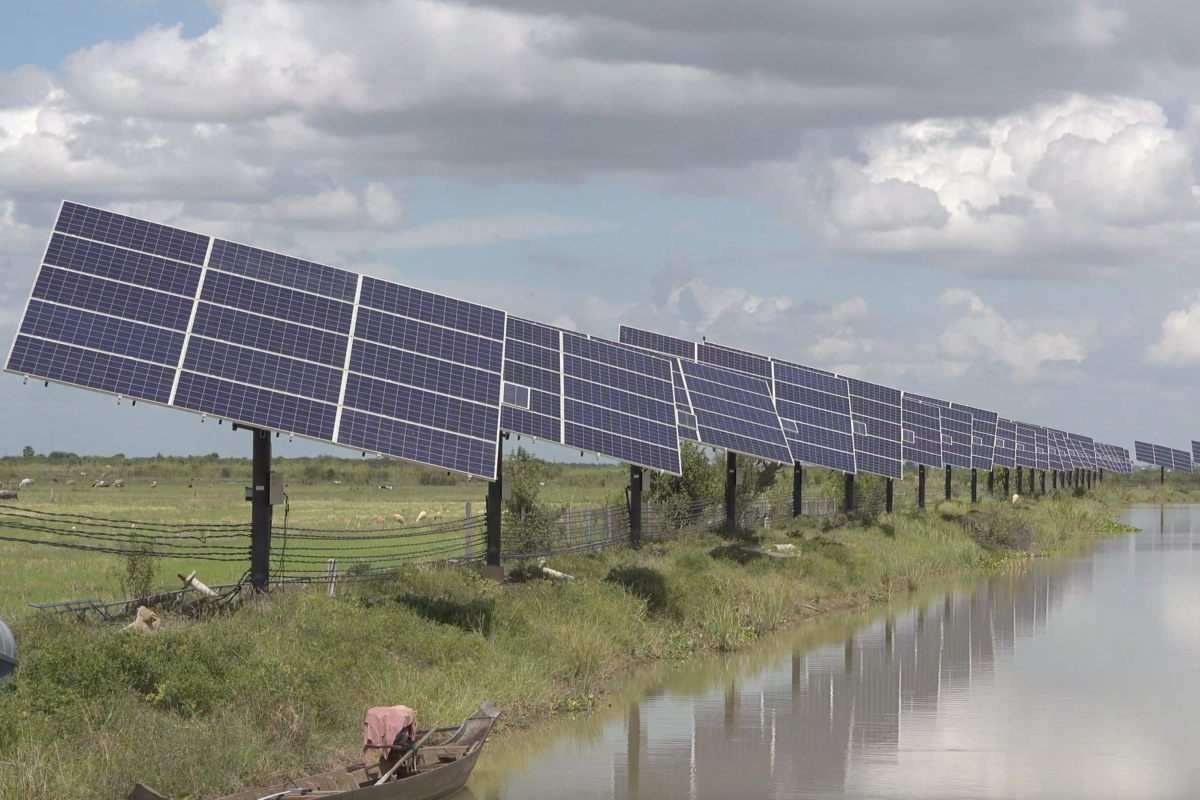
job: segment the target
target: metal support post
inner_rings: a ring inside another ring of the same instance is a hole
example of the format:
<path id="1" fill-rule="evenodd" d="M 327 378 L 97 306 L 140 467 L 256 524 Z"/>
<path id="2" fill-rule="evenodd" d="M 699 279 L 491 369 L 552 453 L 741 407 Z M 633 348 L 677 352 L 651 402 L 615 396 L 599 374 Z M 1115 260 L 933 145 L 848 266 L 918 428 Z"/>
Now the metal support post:
<path id="1" fill-rule="evenodd" d="M 976 467 L 971 469 L 971 503 L 977 503 L 977 492 L 978 476 Z"/>
<path id="2" fill-rule="evenodd" d="M 844 511 L 848 513 L 854 510 L 854 473 L 846 473 L 844 481 Z"/>
<path id="3" fill-rule="evenodd" d="M 1165 484 L 1165 467 L 1160 467 L 1160 484 Z"/>
<path id="4" fill-rule="evenodd" d="M 988 472 L 988 494 L 994 496 L 995 480 L 995 470 L 994 468 Z"/>
<path id="5" fill-rule="evenodd" d="M 1104 478 L 1104 472 L 1103 468 L 1100 468 L 1098 472 L 1099 483 L 1103 484 Z"/>
<path id="6" fill-rule="evenodd" d="M 1051 478 L 1052 482 L 1052 490 L 1057 490 L 1058 486 L 1058 470 L 1052 470 Z"/>
<path id="7" fill-rule="evenodd" d="M 486 550 L 484 575 L 498 580 L 503 580 L 503 571 L 501 565 L 502 512 L 503 496 L 503 435 L 497 441 L 497 453 L 496 480 L 489 483 L 486 507 Z"/>
<path id="8" fill-rule="evenodd" d="M 893 478 L 888 478 L 886 485 L 886 513 L 890 514 L 893 513 L 894 483 Z"/>
<path id="9" fill-rule="evenodd" d="M 803 486 L 803 466 L 798 462 L 794 464 L 793 477 L 793 517 L 798 517 L 802 516 L 803 510 L 802 502 Z"/>
<path id="10" fill-rule="evenodd" d="M 271 431 L 250 428 L 253 439 L 252 486 L 251 584 L 256 593 L 269 591 L 269 581 L 272 523 L 272 507 L 270 503 L 270 491 L 272 448 Z"/>
<path id="11" fill-rule="evenodd" d="M 1040 474 L 1040 493 L 1045 496 L 1046 493 L 1046 471 L 1042 470 Z"/>
<path id="12" fill-rule="evenodd" d="M 1010 495 L 1010 478 L 1011 470 L 1006 467 L 1004 474 L 1004 493 L 1006 500 Z"/>
<path id="13" fill-rule="evenodd" d="M 951 465 L 947 464 L 945 466 L 945 499 L 950 500 L 952 496 L 952 476 Z"/>
<path id="14" fill-rule="evenodd" d="M 736 527 L 737 468 L 737 454 L 731 451 L 727 455 L 727 469 L 725 491 L 726 515 L 726 522 L 727 530 L 731 533 L 735 531 Z"/>
<path id="15" fill-rule="evenodd" d="M 1023 483 L 1023 467 L 1018 465 L 1016 469 L 1016 490 L 1018 494 L 1024 492 Z"/>
<path id="16" fill-rule="evenodd" d="M 919 465 L 918 474 L 918 509 L 925 510 L 925 504 L 926 466 L 924 465 Z"/>
<path id="17" fill-rule="evenodd" d="M 629 503 L 630 525 L 630 541 L 633 548 L 640 548 L 642 541 L 642 497 L 644 472 L 642 467 L 630 465 L 630 486 Z"/>

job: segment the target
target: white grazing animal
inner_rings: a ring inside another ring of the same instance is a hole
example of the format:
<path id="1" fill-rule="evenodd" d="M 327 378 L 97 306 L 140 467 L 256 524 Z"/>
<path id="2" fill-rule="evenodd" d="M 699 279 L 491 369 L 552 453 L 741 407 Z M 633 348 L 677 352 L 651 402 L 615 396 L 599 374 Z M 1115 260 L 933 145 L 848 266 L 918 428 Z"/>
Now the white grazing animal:
<path id="1" fill-rule="evenodd" d="M 385 520 L 382 516 L 376 516 L 375 520 L 376 524 L 380 524 L 380 525 L 384 524 Z"/>
<path id="2" fill-rule="evenodd" d="M 419 523 L 425 519 L 428 515 L 425 510 L 421 510 L 418 515 L 416 522 Z"/>
<path id="3" fill-rule="evenodd" d="M 124 488 L 124 484 L 123 479 L 117 479 L 112 483 L 113 487 L 118 488 Z"/>
<path id="4" fill-rule="evenodd" d="M 439 510 L 435 511 L 432 517 L 432 519 L 436 521 L 442 519 L 443 512 L 440 508 Z"/>
<path id="5" fill-rule="evenodd" d="M 20 481 L 19 488 L 24 488 L 32 486 L 34 484 L 33 480 L 29 478 L 25 478 Z"/>
<path id="6" fill-rule="evenodd" d="M 100 480 L 96 480 L 93 484 L 93 488 L 107 488 L 108 486 L 107 482 Z"/>
<path id="7" fill-rule="evenodd" d="M 1014 494 L 1011 501 L 1013 505 L 1020 503 L 1022 497 L 1018 494 Z"/>
<path id="8" fill-rule="evenodd" d="M 392 519 L 394 523 L 397 523 L 402 525 L 407 523 L 404 516 L 398 513 L 392 514 Z"/>
<path id="9" fill-rule="evenodd" d="M 151 485 L 150 483 L 150 488 L 153 489 L 157 487 L 157 481 L 152 481 Z"/>
<path id="10" fill-rule="evenodd" d="M 65 484 L 67 486 L 72 486 L 72 487 L 76 485 L 76 481 L 74 480 L 67 480 Z"/>

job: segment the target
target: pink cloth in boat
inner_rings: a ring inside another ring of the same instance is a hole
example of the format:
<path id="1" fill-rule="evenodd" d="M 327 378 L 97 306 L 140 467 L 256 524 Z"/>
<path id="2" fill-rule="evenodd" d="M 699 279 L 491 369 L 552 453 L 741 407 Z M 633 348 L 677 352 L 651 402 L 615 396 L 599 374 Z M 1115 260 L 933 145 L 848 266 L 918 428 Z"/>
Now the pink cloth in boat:
<path id="1" fill-rule="evenodd" d="M 367 713 L 364 725 L 364 757 L 372 751 L 371 745 L 392 745 L 405 729 L 409 729 L 410 737 L 415 738 L 416 730 L 416 711 L 400 704 L 399 706 L 371 708 Z M 386 749 L 375 749 L 381 761 L 391 753 Z"/>

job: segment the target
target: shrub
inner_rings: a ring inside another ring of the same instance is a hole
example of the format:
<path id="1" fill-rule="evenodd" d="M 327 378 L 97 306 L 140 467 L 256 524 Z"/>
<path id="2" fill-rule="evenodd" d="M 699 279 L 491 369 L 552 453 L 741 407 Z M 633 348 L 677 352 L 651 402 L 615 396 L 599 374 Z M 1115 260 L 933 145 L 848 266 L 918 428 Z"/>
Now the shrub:
<path id="1" fill-rule="evenodd" d="M 1023 514 L 999 503 L 988 506 L 978 513 L 965 516 L 961 521 L 968 532 L 977 543 L 986 550 L 1029 550 L 1033 540 L 1033 528 Z"/>

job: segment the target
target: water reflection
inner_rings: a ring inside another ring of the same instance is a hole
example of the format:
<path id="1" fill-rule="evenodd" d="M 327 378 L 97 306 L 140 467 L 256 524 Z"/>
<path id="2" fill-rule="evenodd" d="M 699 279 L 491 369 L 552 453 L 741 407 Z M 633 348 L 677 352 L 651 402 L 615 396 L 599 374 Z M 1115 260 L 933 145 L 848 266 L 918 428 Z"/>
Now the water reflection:
<path id="1" fill-rule="evenodd" d="M 590 797 L 634 800 L 656 798 L 989 797 L 1200 797 L 1200 781 L 1192 755 L 1200 741 L 1200 703 L 1194 690 L 1200 669 L 1200 509 L 1132 509 L 1128 519 L 1146 532 L 1108 542 L 1092 556 L 1039 563 L 1021 575 L 996 577 L 865 620 L 842 635 L 826 633 L 765 645 L 757 655 L 715 663 L 669 679 L 608 717 L 587 721 L 516 768 L 513 750 L 500 747 L 480 768 L 478 781 L 492 798 Z"/>

